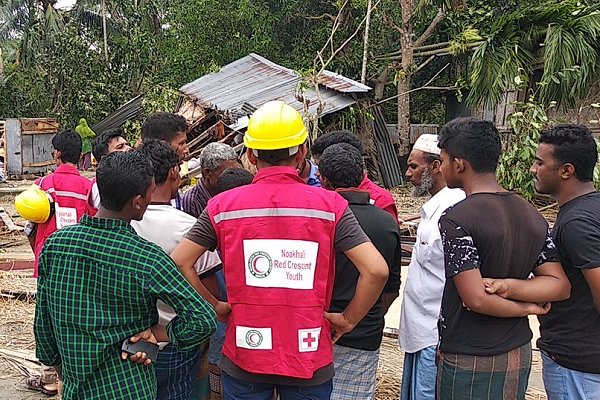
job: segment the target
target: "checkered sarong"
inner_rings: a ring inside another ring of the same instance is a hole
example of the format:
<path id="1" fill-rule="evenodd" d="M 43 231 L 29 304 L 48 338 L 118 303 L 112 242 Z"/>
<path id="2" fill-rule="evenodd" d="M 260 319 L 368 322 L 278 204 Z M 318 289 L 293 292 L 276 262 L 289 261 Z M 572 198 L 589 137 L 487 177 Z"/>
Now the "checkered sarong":
<path id="1" fill-rule="evenodd" d="M 507 353 L 491 356 L 473 356 L 442 353 L 438 365 L 436 392 L 436 400 L 443 400 L 460 399 L 467 400 L 495 400 L 499 399 L 508 400 L 524 400 L 531 368 L 532 355 L 531 350 L 531 344 L 528 343 Z"/>
<path id="2" fill-rule="evenodd" d="M 379 355 L 380 350 L 370 351 L 357 349 L 336 345 L 334 345 L 334 359 L 335 375 L 333 379 L 333 390 L 331 396 L 331 400 L 372 400 L 375 395 L 375 388 Z"/>

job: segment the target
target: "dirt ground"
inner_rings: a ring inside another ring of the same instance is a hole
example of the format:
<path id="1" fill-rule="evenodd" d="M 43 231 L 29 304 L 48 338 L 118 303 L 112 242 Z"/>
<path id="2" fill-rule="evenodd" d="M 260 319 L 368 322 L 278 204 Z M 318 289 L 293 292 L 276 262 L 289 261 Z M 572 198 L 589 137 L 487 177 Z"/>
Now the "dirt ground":
<path id="1" fill-rule="evenodd" d="M 34 301 L 25 298 L 18 300 L 0 297 L 0 400 L 49 399 L 44 395 L 30 391 L 25 388 L 25 375 L 31 364 L 15 356 L 3 354 L 2 350 L 25 352 L 30 356 L 34 355 L 35 347 L 32 329 L 33 325 Z M 395 400 L 399 398 L 403 358 L 403 352 L 398 348 L 396 339 L 387 337 L 383 339 L 378 375 L 377 400 Z M 7 234 L 0 232 L 0 259 L 9 259 L 13 257 L 32 257 L 28 242 L 16 243 L 21 237 L 17 234 Z M 31 271 L 23 271 L 16 273 L 4 273 L 0 271 L 0 289 L 19 287 L 22 291 L 35 290 L 35 282 L 31 277 Z M 415 199 L 410 197 L 408 188 L 398 188 L 393 191 L 401 217 L 417 213 L 425 199 Z M 539 352 L 534 350 L 531 381 L 527 396 L 529 400 L 537 400 L 546 399 L 541 382 L 541 365 Z M 14 220 L 18 224 L 24 224 L 23 220 L 19 218 L 14 209 L 14 194 L 0 193 L 0 204 Z M 386 317 L 386 325 L 396 329 L 403 287 L 400 296 Z M 0 185 L 6 191 L 11 187 L 27 187 L 31 181 L 9 181 Z M 416 232 L 416 224 L 408 224 L 404 226 L 406 235 Z M 402 276 L 404 281 L 408 270 L 403 267 Z"/>

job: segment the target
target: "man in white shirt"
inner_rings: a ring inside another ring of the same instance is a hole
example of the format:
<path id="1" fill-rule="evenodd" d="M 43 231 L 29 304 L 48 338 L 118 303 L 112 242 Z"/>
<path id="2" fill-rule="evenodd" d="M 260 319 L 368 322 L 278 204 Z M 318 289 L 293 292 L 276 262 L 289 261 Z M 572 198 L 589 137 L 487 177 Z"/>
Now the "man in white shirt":
<path id="1" fill-rule="evenodd" d="M 158 245 L 168 254 L 176 247 L 184 236 L 195 223 L 197 219 L 172 206 L 170 201 L 174 198 L 178 190 L 180 180 L 178 155 L 168 145 L 155 139 L 150 139 L 142 144 L 137 151 L 146 155 L 151 161 L 155 170 L 156 189 L 153 193 L 151 201 L 141 221 L 132 221 L 131 225 L 140 236 Z M 199 370 L 201 352 L 200 348 L 189 351 L 180 351 L 175 343 L 159 343 L 161 350 L 154 365 L 157 377 L 158 394 L 156 399 L 182 400 L 191 398 L 191 393 L 198 389 L 193 386 Z M 199 258 L 195 265 L 197 274 L 202 278 L 212 274 L 221 268 L 221 260 L 215 252 L 208 252 Z M 172 308 L 159 300 L 157 304 L 159 316 L 159 325 L 166 326 L 176 315 Z"/>
<path id="2" fill-rule="evenodd" d="M 429 194 L 433 196 L 420 209 L 421 222 L 418 227 L 416 241 L 413 250 L 402 304 L 399 331 L 399 342 L 405 353 L 402 382 L 401 400 L 419 400 L 434 399 L 437 368 L 435 364 L 436 346 L 438 342 L 438 330 L 437 325 L 445 282 L 444 253 L 438 223 L 441 214 L 448 208 L 464 199 L 465 195 L 461 189 L 448 189 L 441 173 L 440 149 L 437 145 L 437 135 L 425 134 L 418 138 L 409 156 L 406 177 L 414 187 L 412 194 L 415 198 Z"/>

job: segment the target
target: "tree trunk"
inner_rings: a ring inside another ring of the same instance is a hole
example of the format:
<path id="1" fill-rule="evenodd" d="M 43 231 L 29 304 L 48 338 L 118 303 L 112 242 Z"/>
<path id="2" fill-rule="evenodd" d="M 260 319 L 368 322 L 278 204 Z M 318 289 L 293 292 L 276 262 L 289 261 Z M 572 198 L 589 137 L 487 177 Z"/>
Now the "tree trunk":
<path id="1" fill-rule="evenodd" d="M 367 73 L 368 50 L 369 38 L 370 20 L 371 12 L 372 0 L 368 0 L 367 9 L 367 13 L 366 17 L 364 38 L 363 53 L 363 57 L 361 73 L 361 83 L 366 85 Z"/>
<path id="2" fill-rule="evenodd" d="M 378 101 L 383 99 L 385 88 L 389 75 L 390 69 L 387 65 L 374 82 L 374 88 L 373 92 L 375 101 Z"/>
<path id="3" fill-rule="evenodd" d="M 400 39 L 402 51 L 401 70 L 399 74 L 397 86 L 398 96 L 398 114 L 397 118 L 398 126 L 398 131 L 400 142 L 400 146 L 398 150 L 400 156 L 404 156 L 408 154 L 409 149 L 410 123 L 410 95 L 411 67 L 413 63 L 413 49 L 412 26 L 411 19 L 413 11 L 413 0 L 400 0 L 402 11 L 402 34 Z"/>
<path id="4" fill-rule="evenodd" d="M 102 9 L 102 19 L 103 39 L 104 53 L 106 62 L 108 63 L 109 59 L 108 52 L 107 31 L 106 10 L 106 6 L 104 0 L 101 5 Z"/>

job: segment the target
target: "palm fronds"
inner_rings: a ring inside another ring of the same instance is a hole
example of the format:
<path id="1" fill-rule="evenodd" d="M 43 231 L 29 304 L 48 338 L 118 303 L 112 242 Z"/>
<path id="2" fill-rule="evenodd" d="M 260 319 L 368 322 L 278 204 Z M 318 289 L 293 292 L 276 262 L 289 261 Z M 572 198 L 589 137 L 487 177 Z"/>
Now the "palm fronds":
<path id="1" fill-rule="evenodd" d="M 600 5 L 589 5 L 573 0 L 557 2 L 549 1 L 540 3 L 533 7 L 526 4 L 516 11 L 500 16 L 493 26 L 487 40 L 474 51 L 471 61 L 469 79 L 471 88 L 467 101 L 471 106 L 488 103 L 496 104 L 503 92 L 511 88 L 515 78 L 520 75 L 531 75 L 535 61 L 543 62 L 544 71 L 540 85 L 540 97 L 544 104 L 554 100 L 563 105 L 571 105 L 575 100 L 586 96 L 590 87 L 600 76 Z"/>
<path id="2" fill-rule="evenodd" d="M 545 41 L 544 52 L 544 67 L 543 84 L 540 94 L 542 101 L 555 100 L 561 104 L 572 105 L 575 100 L 586 96 L 592 83 L 596 81 L 600 73 L 600 10 L 589 11 L 584 9 L 572 19 L 566 21 L 562 24 L 550 24 Z"/>
<path id="3" fill-rule="evenodd" d="M 0 7 L 0 42 L 18 37 L 29 23 L 32 12 L 35 12 L 35 3 L 30 0 L 6 0 Z"/>

